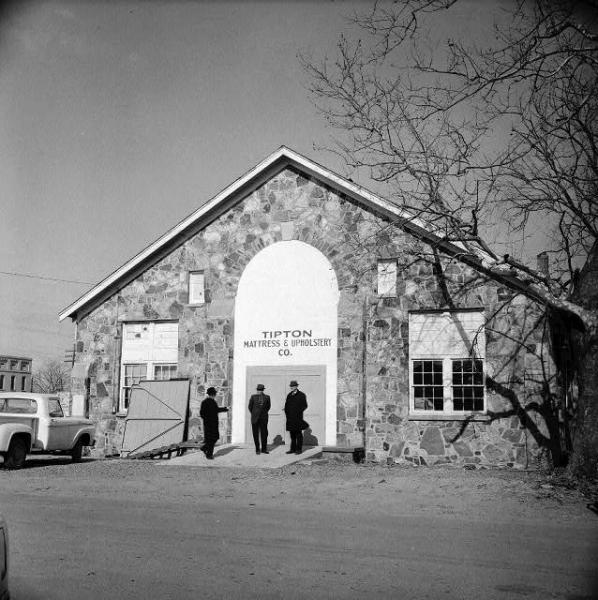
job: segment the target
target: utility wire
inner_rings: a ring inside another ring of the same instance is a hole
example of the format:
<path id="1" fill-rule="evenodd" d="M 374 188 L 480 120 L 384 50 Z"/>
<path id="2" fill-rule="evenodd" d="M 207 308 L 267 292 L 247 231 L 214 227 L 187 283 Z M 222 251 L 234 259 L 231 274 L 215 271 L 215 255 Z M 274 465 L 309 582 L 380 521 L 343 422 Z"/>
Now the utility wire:
<path id="1" fill-rule="evenodd" d="M 10 272 L 0 271 L 0 274 L 5 275 L 36 279 L 58 282 L 62 282 L 78 284 L 85 285 L 93 285 L 93 283 L 89 282 L 56 278 L 27 274 L 15 272 Z"/>

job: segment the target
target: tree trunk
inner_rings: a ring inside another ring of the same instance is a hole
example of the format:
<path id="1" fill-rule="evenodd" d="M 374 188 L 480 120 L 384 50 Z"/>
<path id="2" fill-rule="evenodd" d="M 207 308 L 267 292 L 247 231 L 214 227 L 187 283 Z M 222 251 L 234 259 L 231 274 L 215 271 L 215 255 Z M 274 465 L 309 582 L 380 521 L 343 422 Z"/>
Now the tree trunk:
<path id="1" fill-rule="evenodd" d="M 588 479 L 598 479 L 598 335 L 595 330 L 579 336 L 579 342 L 575 348 L 578 359 L 578 397 L 574 420 L 573 452 L 568 472 L 575 478 Z"/>

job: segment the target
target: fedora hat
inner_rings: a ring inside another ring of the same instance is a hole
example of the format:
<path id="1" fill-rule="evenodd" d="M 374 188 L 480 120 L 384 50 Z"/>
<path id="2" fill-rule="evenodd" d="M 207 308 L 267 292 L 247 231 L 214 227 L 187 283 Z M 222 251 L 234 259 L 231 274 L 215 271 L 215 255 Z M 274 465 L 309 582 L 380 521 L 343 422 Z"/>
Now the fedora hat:
<path id="1" fill-rule="evenodd" d="M 289 385 L 291 387 L 298 387 L 298 385 L 299 385 L 297 381 L 293 380 L 292 379 Z"/>
<path id="2" fill-rule="evenodd" d="M 256 389 L 259 391 L 266 389 L 264 385 L 260 383 L 261 384 L 258 384 Z"/>

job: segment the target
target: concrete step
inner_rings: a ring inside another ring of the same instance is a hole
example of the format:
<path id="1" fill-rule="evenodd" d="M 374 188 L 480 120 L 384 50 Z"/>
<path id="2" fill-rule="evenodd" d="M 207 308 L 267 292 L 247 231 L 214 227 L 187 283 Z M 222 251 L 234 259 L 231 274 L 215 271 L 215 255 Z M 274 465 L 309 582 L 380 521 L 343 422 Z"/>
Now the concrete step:
<path id="1" fill-rule="evenodd" d="M 215 447 L 214 460 L 208 460 L 202 451 L 188 452 L 184 455 L 179 457 L 174 457 L 159 464 L 166 466 L 179 466 L 184 465 L 191 466 L 214 467 L 278 468 L 305 460 L 321 457 L 322 453 L 322 446 L 306 447 L 300 455 L 292 454 L 286 454 L 289 446 L 281 445 L 269 447 L 269 454 L 256 455 L 254 446 L 234 444 L 225 444 Z"/>

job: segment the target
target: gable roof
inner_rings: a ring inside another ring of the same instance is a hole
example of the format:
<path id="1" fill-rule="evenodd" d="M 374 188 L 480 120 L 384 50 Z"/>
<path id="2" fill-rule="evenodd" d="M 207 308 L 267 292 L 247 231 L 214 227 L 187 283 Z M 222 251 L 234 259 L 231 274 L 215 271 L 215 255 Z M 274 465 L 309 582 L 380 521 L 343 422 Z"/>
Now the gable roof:
<path id="1" fill-rule="evenodd" d="M 436 226 L 426 222 L 418 216 L 284 146 L 282 146 L 156 240 L 81 296 L 59 314 L 60 322 L 69 316 L 74 320 L 89 312 L 167 254 L 248 195 L 268 179 L 285 168 L 290 167 L 385 216 L 410 233 L 483 272 L 518 292 L 523 293 L 537 301 L 546 302 L 545 292 L 540 294 L 530 284 L 529 277 L 541 281 L 542 277 L 526 268 L 527 282 L 513 266 L 499 260 L 480 240 L 456 241 L 448 240 L 445 233 Z"/>

